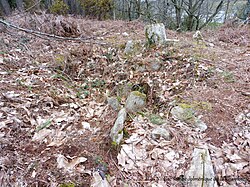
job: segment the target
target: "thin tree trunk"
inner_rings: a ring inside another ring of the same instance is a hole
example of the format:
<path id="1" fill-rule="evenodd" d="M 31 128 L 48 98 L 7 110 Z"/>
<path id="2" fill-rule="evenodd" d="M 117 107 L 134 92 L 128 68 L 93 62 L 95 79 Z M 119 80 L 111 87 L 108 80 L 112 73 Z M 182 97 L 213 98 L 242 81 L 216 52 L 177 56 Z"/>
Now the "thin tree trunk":
<path id="1" fill-rule="evenodd" d="M 177 0 L 179 1 L 175 0 L 171 0 L 171 1 L 173 4 L 175 11 L 174 9 L 175 13 L 176 23 L 176 27 L 177 29 L 180 28 L 181 22 L 182 10 L 181 10 L 183 7 L 182 8 L 183 2 L 182 0 Z"/>
<path id="2" fill-rule="evenodd" d="M 193 21 L 194 17 L 193 12 L 193 0 L 189 0 L 188 7 L 188 13 L 187 24 L 187 28 L 190 32 L 192 30 L 193 26 Z"/>
<path id="3" fill-rule="evenodd" d="M 35 0 L 36 6 L 35 5 L 36 9 L 36 10 L 40 10 L 41 6 L 40 8 L 40 2 L 41 4 L 40 0 Z"/>
<path id="4" fill-rule="evenodd" d="M 177 7 L 175 8 L 176 18 L 176 27 L 177 29 L 180 28 L 181 22 L 181 9 Z"/>
<path id="5" fill-rule="evenodd" d="M 216 8 L 215 12 L 208 18 L 204 24 L 199 27 L 199 30 L 206 26 L 211 20 L 212 22 L 212 20 L 218 13 L 221 9 L 223 5 L 223 0 L 221 0 L 217 7 Z"/>
<path id="6" fill-rule="evenodd" d="M 141 14 L 141 0 L 137 0 L 136 3 L 136 15 L 137 13 L 136 19 L 140 18 Z"/>
<path id="7" fill-rule="evenodd" d="M 126 18 L 125 15 L 125 0 L 123 0 L 122 3 L 122 18 L 125 19 Z"/>
<path id="8" fill-rule="evenodd" d="M 230 3 L 230 0 L 227 0 L 226 8 L 225 12 L 224 21 L 223 21 L 225 24 L 227 17 Z"/>
<path id="9" fill-rule="evenodd" d="M 9 4 L 7 0 L 0 0 L 0 7 L 3 12 L 4 15 L 10 15 L 11 13 L 11 9 Z"/>
<path id="10" fill-rule="evenodd" d="M 19 11 L 23 11 L 24 9 L 24 7 L 23 0 L 16 0 L 16 4 L 17 8 Z"/>
<path id="11" fill-rule="evenodd" d="M 131 8 L 131 2 L 129 0 L 128 5 L 128 15 L 129 21 L 132 21 L 131 10 L 132 6 Z"/>

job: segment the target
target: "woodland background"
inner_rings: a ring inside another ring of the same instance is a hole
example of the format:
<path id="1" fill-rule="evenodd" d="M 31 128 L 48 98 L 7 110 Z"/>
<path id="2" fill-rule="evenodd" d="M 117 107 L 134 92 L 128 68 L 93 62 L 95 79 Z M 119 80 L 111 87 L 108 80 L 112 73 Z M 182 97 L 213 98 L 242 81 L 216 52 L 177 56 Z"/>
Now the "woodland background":
<path id="1" fill-rule="evenodd" d="M 14 10 L 23 11 L 25 10 L 33 12 L 41 10 L 45 10 L 49 13 L 60 14 L 68 14 L 82 16 L 91 18 L 95 18 L 99 20 L 111 19 L 116 20 L 128 20 L 130 21 L 138 19 L 149 22 L 163 22 L 168 29 L 191 30 L 199 30 L 212 22 L 211 26 L 218 25 L 216 24 L 224 23 L 227 19 L 236 18 L 244 20 L 248 17 L 250 10 L 250 0 L 0 0 L 0 8 L 1 10 L 0 15 L 10 15 Z"/>

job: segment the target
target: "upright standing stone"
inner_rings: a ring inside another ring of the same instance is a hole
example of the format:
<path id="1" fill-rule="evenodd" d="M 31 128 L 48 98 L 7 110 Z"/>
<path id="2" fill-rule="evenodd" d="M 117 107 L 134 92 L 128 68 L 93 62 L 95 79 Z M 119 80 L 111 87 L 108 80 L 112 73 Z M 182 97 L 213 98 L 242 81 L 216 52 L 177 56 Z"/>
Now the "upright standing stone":
<path id="1" fill-rule="evenodd" d="M 134 42 L 131 40 L 129 40 L 126 44 L 124 51 L 125 54 L 129 54 L 133 52 L 134 46 Z"/>
<path id="2" fill-rule="evenodd" d="M 208 149 L 206 148 L 195 148 L 193 154 L 193 158 L 192 160 L 190 169 L 186 172 L 185 176 L 187 184 L 185 185 L 188 187 L 202 186 L 207 187 L 217 187 L 214 170 L 213 171 L 213 166 L 211 160 Z"/>
<path id="3" fill-rule="evenodd" d="M 119 144 L 121 141 L 123 137 L 123 132 L 124 124 L 126 119 L 127 113 L 125 108 L 123 108 L 119 111 L 118 116 L 116 120 L 114 125 L 111 130 L 110 135 L 111 138 L 114 143 Z"/>
<path id="4" fill-rule="evenodd" d="M 165 29 L 165 27 L 163 23 L 159 23 L 155 24 L 147 25 L 145 28 L 145 32 L 147 41 L 150 45 L 153 44 L 165 44 L 167 40 Z"/>

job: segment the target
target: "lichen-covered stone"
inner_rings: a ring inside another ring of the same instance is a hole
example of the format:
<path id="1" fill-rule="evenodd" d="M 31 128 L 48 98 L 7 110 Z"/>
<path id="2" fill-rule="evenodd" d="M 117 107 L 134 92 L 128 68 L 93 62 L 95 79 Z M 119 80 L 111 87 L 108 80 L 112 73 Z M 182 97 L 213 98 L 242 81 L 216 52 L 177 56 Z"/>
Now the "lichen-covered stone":
<path id="1" fill-rule="evenodd" d="M 194 110 L 192 108 L 188 107 L 185 108 L 180 106 L 176 106 L 172 108 L 171 111 L 172 116 L 177 119 L 182 121 L 186 121 L 190 120 L 194 118 Z"/>
<path id="2" fill-rule="evenodd" d="M 216 187 L 217 187 L 214 170 L 213 171 L 213 166 L 211 160 L 208 149 L 204 148 L 195 148 L 193 153 L 193 157 L 190 168 L 185 174 L 186 182 L 188 183 L 184 186 L 192 187 L 197 186 Z M 192 180 L 192 179 L 196 179 L 197 180 Z"/>
<path id="3" fill-rule="evenodd" d="M 131 40 L 127 41 L 127 42 L 125 46 L 124 53 L 127 55 L 134 55 L 140 53 L 140 52 L 142 48 L 143 43 L 139 40 Z"/>
<path id="4" fill-rule="evenodd" d="M 159 140 L 161 137 L 168 141 L 171 140 L 171 136 L 170 132 L 166 129 L 162 127 L 157 127 L 154 129 L 153 130 L 151 134 L 151 137 L 155 140 Z"/>
<path id="5" fill-rule="evenodd" d="M 207 125 L 201 120 L 199 118 L 195 117 L 194 124 L 195 127 L 199 129 L 199 131 L 203 132 L 204 131 L 207 129 Z"/>
<path id="6" fill-rule="evenodd" d="M 166 122 L 167 121 L 160 116 L 155 114 L 151 114 L 149 117 L 150 122 L 157 125 L 160 125 Z"/>
<path id="7" fill-rule="evenodd" d="M 131 40 L 129 40 L 126 44 L 124 51 L 125 54 L 129 54 L 133 52 L 134 46 L 134 42 Z"/>
<path id="8" fill-rule="evenodd" d="M 118 111 L 121 107 L 121 106 L 117 98 L 115 97 L 108 97 L 107 100 L 109 107 L 110 105 L 112 109 L 116 111 Z"/>
<path id="9" fill-rule="evenodd" d="M 150 69 L 153 71 L 158 71 L 161 67 L 162 66 L 161 62 L 160 62 L 156 60 L 156 61 L 151 62 L 150 65 Z"/>
<path id="10" fill-rule="evenodd" d="M 147 41 L 150 44 L 165 44 L 167 40 L 165 29 L 165 27 L 163 23 L 159 23 L 155 24 L 147 25 L 145 28 L 145 33 Z"/>
<path id="11" fill-rule="evenodd" d="M 171 113 L 174 118 L 191 124 L 200 131 L 202 132 L 206 130 L 207 128 L 207 126 L 202 120 L 195 116 L 195 110 L 189 105 L 185 104 L 181 104 L 183 105 L 173 107 L 171 111 Z"/>
<path id="12" fill-rule="evenodd" d="M 124 108 L 122 108 L 119 112 L 116 120 L 114 125 L 111 130 L 110 135 L 111 138 L 113 142 L 116 142 L 114 143 L 119 144 L 123 137 L 123 131 L 124 125 L 127 115 L 126 109 Z"/>
<path id="13" fill-rule="evenodd" d="M 128 112 L 137 112 L 141 110 L 145 107 L 146 103 L 146 94 L 144 94 L 138 91 L 132 91 L 128 97 L 126 101 L 125 108 L 126 108 Z"/>

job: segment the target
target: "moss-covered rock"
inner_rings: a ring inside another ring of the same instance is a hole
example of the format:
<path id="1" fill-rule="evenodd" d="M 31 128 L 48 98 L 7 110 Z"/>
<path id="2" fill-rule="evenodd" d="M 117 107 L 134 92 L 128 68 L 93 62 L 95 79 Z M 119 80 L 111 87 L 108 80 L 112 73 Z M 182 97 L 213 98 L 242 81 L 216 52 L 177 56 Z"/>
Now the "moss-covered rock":
<path id="1" fill-rule="evenodd" d="M 186 121 L 186 122 L 191 120 L 194 119 L 195 115 L 194 117 L 194 110 L 189 106 L 191 105 L 189 105 L 184 104 L 180 106 L 176 106 L 172 108 L 171 113 L 173 117 L 177 119 L 182 121 Z"/>
<path id="2" fill-rule="evenodd" d="M 159 23 L 155 24 L 147 25 L 145 28 L 145 33 L 147 42 L 149 46 L 154 45 L 161 44 L 165 44 L 167 39 L 165 29 L 165 27 L 163 23 Z"/>
<path id="3" fill-rule="evenodd" d="M 124 51 L 125 55 L 127 55 L 127 57 L 130 56 L 140 53 L 140 52 L 142 49 L 143 44 L 142 43 L 140 40 L 135 41 L 133 40 L 128 40 L 130 41 L 126 41 L 128 42 L 126 43 Z"/>
<path id="4" fill-rule="evenodd" d="M 112 128 L 110 134 L 110 136 L 113 142 L 111 143 L 114 144 L 118 145 L 121 141 L 123 137 L 123 132 L 124 124 L 126 119 L 127 113 L 125 108 L 123 108 L 119 111 L 118 116 L 113 127 Z"/>
<path id="5" fill-rule="evenodd" d="M 112 109 L 116 111 L 118 111 L 121 107 L 121 106 L 117 98 L 115 97 L 108 97 L 107 100 L 109 107 L 110 105 Z"/>
<path id="6" fill-rule="evenodd" d="M 166 122 L 166 120 L 165 120 L 160 116 L 155 114 L 151 114 L 149 117 L 150 122 L 157 125 L 160 125 Z"/>
<path id="7" fill-rule="evenodd" d="M 142 93 L 138 91 L 132 91 L 128 97 L 126 101 L 126 102 L 125 106 L 128 112 L 138 112 L 140 111 L 145 107 L 146 103 L 146 94 Z"/>
<path id="8" fill-rule="evenodd" d="M 131 40 L 129 40 L 126 44 L 124 51 L 125 54 L 131 54 L 133 51 L 134 46 L 134 42 Z"/>
<path id="9" fill-rule="evenodd" d="M 172 108 L 171 113 L 174 118 L 179 120 L 193 125 L 193 127 L 197 128 L 201 132 L 206 130 L 207 128 L 207 126 L 202 120 L 195 116 L 195 111 L 192 107 L 192 105 L 187 104 L 183 103 L 179 104 L 179 105 Z"/>
<path id="10" fill-rule="evenodd" d="M 60 187 L 75 187 L 75 184 L 73 183 L 63 183 L 65 184 L 60 184 Z"/>
<path id="11" fill-rule="evenodd" d="M 154 129 L 153 130 L 151 134 L 151 137 L 155 140 L 159 140 L 160 138 L 164 138 L 165 140 L 170 141 L 172 138 L 170 131 L 162 127 L 157 127 Z"/>

